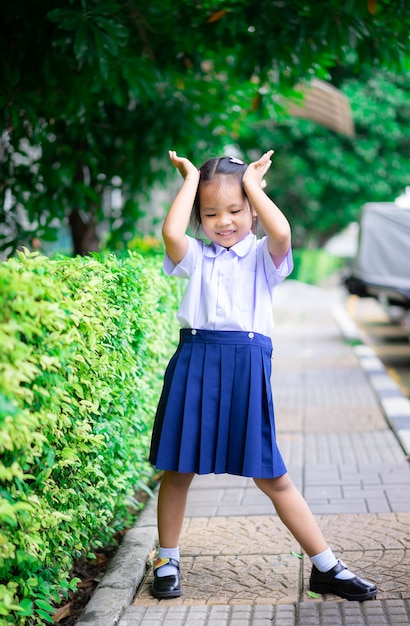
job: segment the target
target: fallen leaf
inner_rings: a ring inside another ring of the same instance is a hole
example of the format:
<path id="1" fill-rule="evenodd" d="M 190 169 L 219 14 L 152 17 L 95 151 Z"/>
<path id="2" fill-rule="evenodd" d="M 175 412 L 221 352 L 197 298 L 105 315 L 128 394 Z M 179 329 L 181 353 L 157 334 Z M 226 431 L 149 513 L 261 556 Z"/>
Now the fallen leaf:
<path id="1" fill-rule="evenodd" d="M 52 617 L 54 623 L 58 623 L 63 619 L 71 615 L 71 608 L 72 604 L 71 602 L 61 607 L 56 610 Z"/>
<path id="2" fill-rule="evenodd" d="M 302 558 L 303 555 L 295 552 L 296 551 L 291 550 L 290 553 L 293 556 L 299 559 L 303 559 Z"/>
<path id="3" fill-rule="evenodd" d="M 105 564 L 109 561 L 111 557 L 107 556 L 107 554 L 99 552 L 98 551 L 95 555 L 96 559 L 92 561 L 93 565 L 95 563 L 98 565 Z"/>
<path id="4" fill-rule="evenodd" d="M 86 580 L 82 580 L 81 582 L 77 584 L 77 588 L 85 588 L 89 587 L 93 585 L 95 581 L 95 577 L 93 577 Z"/>
<path id="5" fill-rule="evenodd" d="M 152 561 L 156 558 L 157 554 L 157 550 L 155 549 L 149 553 L 149 554 L 147 558 L 147 562 L 151 562 Z"/>

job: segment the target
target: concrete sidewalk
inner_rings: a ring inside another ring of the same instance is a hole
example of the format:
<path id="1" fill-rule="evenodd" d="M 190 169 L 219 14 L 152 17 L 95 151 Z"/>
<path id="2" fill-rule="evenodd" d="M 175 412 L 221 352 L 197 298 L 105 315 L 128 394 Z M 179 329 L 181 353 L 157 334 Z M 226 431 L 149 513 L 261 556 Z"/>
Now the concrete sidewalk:
<path id="1" fill-rule="evenodd" d="M 273 370 L 272 380 L 279 445 L 293 479 L 313 510 L 332 549 L 357 573 L 376 582 L 379 588 L 378 599 L 362 603 L 349 602 L 330 595 L 316 598 L 307 594 L 310 562 L 276 515 L 269 500 L 255 487 L 251 479 L 229 476 L 203 476 L 195 478 L 190 491 L 184 526 L 180 541 L 183 596 L 177 599 L 157 601 L 150 594 L 152 574 L 146 565 L 156 541 L 155 500 L 149 503 L 134 528 L 129 531 L 77 626 L 247 626 L 335 626 L 342 625 L 357 626 L 410 625 L 410 468 L 407 457 L 410 446 L 410 405 L 368 348 L 352 345 L 356 330 L 346 311 L 346 296 L 338 286 L 321 289 L 288 280 L 279 288 L 276 301 Z"/>

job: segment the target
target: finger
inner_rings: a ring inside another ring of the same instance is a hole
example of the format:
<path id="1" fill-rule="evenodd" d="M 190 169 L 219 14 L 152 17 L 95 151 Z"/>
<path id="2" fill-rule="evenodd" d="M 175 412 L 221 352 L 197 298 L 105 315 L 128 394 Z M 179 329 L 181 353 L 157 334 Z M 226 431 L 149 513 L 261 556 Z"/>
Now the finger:
<path id="1" fill-rule="evenodd" d="M 269 169 L 271 165 L 272 162 L 270 160 L 266 160 L 268 161 L 260 162 L 258 165 L 259 175 L 261 176 L 261 180 L 263 177 Z"/>
<path id="2" fill-rule="evenodd" d="M 255 166 L 262 168 L 266 167 L 270 167 L 271 162 L 270 158 L 272 155 L 273 151 L 268 151 L 261 156 L 259 160 L 255 162 Z"/>
<path id="3" fill-rule="evenodd" d="M 270 150 L 264 154 L 262 158 L 265 163 L 271 163 L 271 158 L 274 152 L 273 150 Z"/>
<path id="4" fill-rule="evenodd" d="M 269 168 L 272 162 L 271 159 L 272 153 L 273 155 L 273 150 L 270 150 L 262 155 L 262 156 L 257 163 L 260 167 L 265 168 Z"/>
<path id="5" fill-rule="evenodd" d="M 266 153 L 266 158 L 263 164 L 264 168 L 264 173 L 266 173 L 271 166 L 272 165 L 272 161 L 270 157 L 272 156 L 273 151 L 269 151 L 269 153 Z"/>

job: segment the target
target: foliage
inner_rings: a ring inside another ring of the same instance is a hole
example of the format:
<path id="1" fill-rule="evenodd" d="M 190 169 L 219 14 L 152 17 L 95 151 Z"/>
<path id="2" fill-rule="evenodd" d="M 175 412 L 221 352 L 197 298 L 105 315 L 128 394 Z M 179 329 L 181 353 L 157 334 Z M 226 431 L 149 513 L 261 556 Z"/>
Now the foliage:
<path id="1" fill-rule="evenodd" d="M 294 269 L 292 273 L 291 279 L 310 284 L 317 284 L 321 281 L 330 276 L 342 268 L 344 263 L 342 259 L 329 253 L 323 249 L 304 249 L 301 248 L 293 250 Z"/>
<path id="2" fill-rule="evenodd" d="M 118 248 L 135 235 L 135 223 L 140 214 L 140 200 L 155 181 L 164 179 L 163 159 L 168 147 L 175 147 L 197 161 L 238 139 L 251 114 L 276 120 L 281 111 L 276 96 L 286 93 L 297 80 L 316 74 L 324 77 L 327 68 L 349 64 L 402 68 L 407 49 L 410 17 L 406 0 L 379 0 L 307 2 L 300 0 L 204 0 L 200 2 L 161 0 L 131 0 L 125 4 L 116 1 L 74 0 L 56 3 L 51 0 L 17 0 L 2 7 L 3 31 L 0 42 L 2 82 L 0 105 L 2 116 L 0 163 L 0 244 L 5 252 L 33 238 L 52 239 L 69 214 L 76 254 L 97 248 L 94 222 L 112 234 L 110 245 Z M 109 192 L 121 183 L 125 201 L 118 210 L 112 206 Z"/>
<path id="3" fill-rule="evenodd" d="M 136 508 L 135 487 L 144 484 L 152 471 L 147 461 L 149 436 L 165 363 L 175 337 L 176 325 L 172 323 L 178 295 L 175 282 L 161 277 L 158 260 L 144 261 L 135 253 L 121 260 L 109 256 L 104 258 L 48 259 L 39 255 L 19 253 L 19 257 L 0 265 L 0 454 L 0 624 L 51 623 L 52 603 L 76 584 L 69 576 L 73 560 L 106 541 L 129 520 L 129 507 Z"/>
<path id="4" fill-rule="evenodd" d="M 376 72 L 362 81 L 352 78 L 346 79 L 339 85 L 350 101 L 355 128 L 355 138 L 344 137 L 306 120 L 290 119 L 283 125 L 254 125 L 243 139 L 241 144 L 244 151 L 249 153 L 254 146 L 256 137 L 261 149 L 275 148 L 274 164 L 268 175 L 268 191 L 278 204 L 284 209 L 292 224 L 294 245 L 300 247 L 323 245 L 330 237 L 358 219 L 361 207 L 366 202 L 394 201 L 410 183 L 409 159 L 410 155 L 410 74 L 398 75 L 386 72 Z"/>

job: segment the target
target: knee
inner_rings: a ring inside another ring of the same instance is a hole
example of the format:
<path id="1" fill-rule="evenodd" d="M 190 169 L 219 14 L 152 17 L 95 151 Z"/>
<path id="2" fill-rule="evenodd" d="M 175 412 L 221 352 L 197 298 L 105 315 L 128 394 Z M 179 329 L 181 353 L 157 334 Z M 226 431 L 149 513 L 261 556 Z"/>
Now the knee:
<path id="1" fill-rule="evenodd" d="M 266 494 L 270 496 L 275 493 L 283 492 L 293 488 L 293 483 L 291 479 L 287 473 L 286 473 L 279 477 L 265 479 L 255 478 L 253 479 L 258 488 L 262 490 Z"/>
<path id="2" fill-rule="evenodd" d="M 194 477 L 195 473 L 182 473 L 171 471 L 165 471 L 161 480 L 161 487 L 166 486 L 170 488 L 187 489 L 190 485 Z"/>

